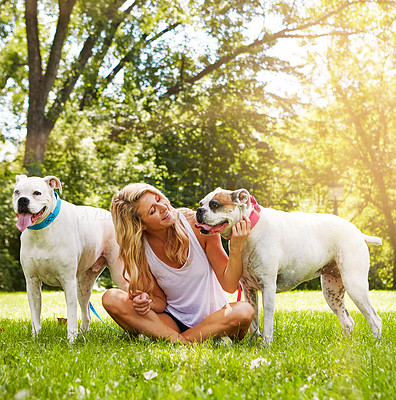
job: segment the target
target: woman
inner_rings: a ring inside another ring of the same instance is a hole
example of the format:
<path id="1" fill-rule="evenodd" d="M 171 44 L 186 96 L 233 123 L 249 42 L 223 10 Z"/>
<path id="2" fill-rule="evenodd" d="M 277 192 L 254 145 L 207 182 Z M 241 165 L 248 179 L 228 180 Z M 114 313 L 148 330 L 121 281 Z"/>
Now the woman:
<path id="1" fill-rule="evenodd" d="M 144 183 L 129 184 L 113 197 L 111 211 L 120 250 L 120 256 L 124 263 L 124 274 L 129 281 L 129 289 L 128 293 L 118 289 L 110 289 L 103 295 L 102 302 L 104 307 L 113 319 L 124 329 L 132 334 L 143 333 L 155 338 L 164 338 L 171 341 L 186 343 L 224 336 L 235 338 L 242 338 L 248 330 L 254 314 L 253 308 L 246 302 L 229 303 L 228 299 L 223 290 L 232 293 L 237 287 L 242 271 L 242 248 L 250 230 L 250 220 L 243 220 L 233 227 L 229 259 L 223 249 L 219 235 L 204 236 L 195 227 L 195 213 L 188 209 L 174 209 L 167 198 L 157 189 Z"/>

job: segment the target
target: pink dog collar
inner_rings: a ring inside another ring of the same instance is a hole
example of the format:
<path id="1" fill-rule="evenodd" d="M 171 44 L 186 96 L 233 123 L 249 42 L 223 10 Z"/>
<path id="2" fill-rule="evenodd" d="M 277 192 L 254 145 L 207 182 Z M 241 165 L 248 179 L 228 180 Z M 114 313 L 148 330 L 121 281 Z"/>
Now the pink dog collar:
<path id="1" fill-rule="evenodd" d="M 250 212 L 249 218 L 251 222 L 251 228 L 252 230 L 258 221 L 259 221 L 260 217 L 260 207 L 257 202 L 253 195 L 250 198 L 251 204 L 252 204 L 254 208 L 251 213 Z"/>
<path id="2" fill-rule="evenodd" d="M 251 203 L 254 208 L 251 213 L 250 212 L 249 218 L 251 222 L 251 229 L 253 229 L 253 228 L 259 220 L 260 218 L 260 207 L 257 202 L 253 195 L 250 198 Z M 239 281 L 238 286 L 237 302 L 241 301 L 242 293 L 242 288 L 240 283 Z"/>

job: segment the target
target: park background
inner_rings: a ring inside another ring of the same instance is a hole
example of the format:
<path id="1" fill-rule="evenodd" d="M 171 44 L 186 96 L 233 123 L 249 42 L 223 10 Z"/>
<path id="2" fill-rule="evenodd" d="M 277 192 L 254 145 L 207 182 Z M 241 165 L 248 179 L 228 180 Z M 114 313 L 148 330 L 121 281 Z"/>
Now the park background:
<path id="1" fill-rule="evenodd" d="M 396 289 L 396 228 L 395 224 L 396 120 L 396 5 L 394 1 L 358 1 L 322 0 L 314 1 L 202 0 L 198 1 L 48 0 L 2 0 L 0 4 L 0 233 L 0 291 L 24 291 L 25 283 L 19 261 L 19 237 L 11 200 L 16 174 L 55 175 L 63 182 L 62 198 L 73 203 L 109 208 L 112 195 L 127 183 L 145 181 L 162 189 L 174 205 L 195 208 L 204 195 L 218 186 L 229 189 L 247 188 L 261 205 L 287 211 L 335 212 L 357 225 L 363 232 L 383 238 L 383 247 L 370 249 L 372 265 L 369 280 L 371 289 Z M 329 185 L 343 186 L 342 202 L 329 200 Z M 303 286 L 310 289 L 318 287 L 318 280 Z"/>

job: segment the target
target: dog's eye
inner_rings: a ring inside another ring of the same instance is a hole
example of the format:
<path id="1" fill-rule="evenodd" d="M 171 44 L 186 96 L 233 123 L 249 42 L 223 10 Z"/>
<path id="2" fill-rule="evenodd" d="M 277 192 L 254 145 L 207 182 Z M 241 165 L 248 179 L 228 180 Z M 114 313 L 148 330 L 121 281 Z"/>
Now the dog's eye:
<path id="1" fill-rule="evenodd" d="M 19 195 L 20 191 L 19 193 L 19 190 L 15 190 L 14 193 L 15 196 Z"/>
<path id="2" fill-rule="evenodd" d="M 211 200 L 209 203 L 209 206 L 211 210 L 216 210 L 221 207 L 221 203 L 219 203 L 219 202 L 215 200 Z"/>
<path id="3" fill-rule="evenodd" d="M 41 192 L 37 191 L 36 191 L 32 193 L 34 194 L 32 195 L 38 196 L 42 194 Z"/>

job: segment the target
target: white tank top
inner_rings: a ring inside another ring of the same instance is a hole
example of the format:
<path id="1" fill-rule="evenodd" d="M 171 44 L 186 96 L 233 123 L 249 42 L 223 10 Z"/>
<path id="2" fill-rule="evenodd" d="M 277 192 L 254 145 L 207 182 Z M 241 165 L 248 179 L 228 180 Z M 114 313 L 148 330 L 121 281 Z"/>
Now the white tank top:
<path id="1" fill-rule="evenodd" d="M 180 218 L 188 234 L 189 240 L 189 246 L 188 261 L 180 268 L 174 268 L 169 266 L 159 259 L 152 250 L 146 238 L 145 241 L 145 254 L 152 273 L 158 284 L 164 292 L 167 300 L 166 311 L 170 313 L 188 327 L 192 327 L 198 324 L 207 316 L 220 309 L 229 302 L 228 297 L 221 287 L 205 253 L 186 218 L 180 213 Z"/>

